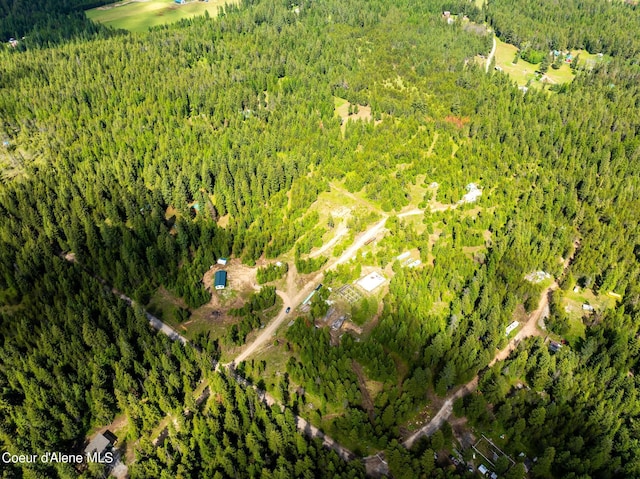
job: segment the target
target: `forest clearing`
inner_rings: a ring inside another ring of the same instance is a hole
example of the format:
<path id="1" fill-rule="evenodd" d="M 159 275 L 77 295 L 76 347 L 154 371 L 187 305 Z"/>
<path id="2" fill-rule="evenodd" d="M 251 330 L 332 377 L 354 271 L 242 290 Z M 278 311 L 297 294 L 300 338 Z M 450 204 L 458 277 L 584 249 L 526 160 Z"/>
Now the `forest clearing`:
<path id="1" fill-rule="evenodd" d="M 496 37 L 495 69 L 506 73 L 521 87 L 526 87 L 545 88 L 552 85 L 558 85 L 572 82 L 575 76 L 570 64 L 562 60 L 558 69 L 549 66 L 545 73 L 540 73 L 540 63 L 532 64 L 523 58 L 519 58 L 515 64 L 514 61 L 518 52 L 518 48 Z M 598 55 L 589 53 L 583 50 L 573 50 L 569 52 L 571 58 L 578 59 L 578 66 L 590 68 L 602 60 Z"/>
<path id="2" fill-rule="evenodd" d="M 132 0 L 108 5 L 91 9 L 85 12 L 89 19 L 117 29 L 124 29 L 133 32 L 144 32 L 153 27 L 173 23 L 183 19 L 189 18 L 207 13 L 212 17 L 216 16 L 224 5 L 231 2 L 223 0 L 193 0 L 180 4 L 173 0 Z"/>

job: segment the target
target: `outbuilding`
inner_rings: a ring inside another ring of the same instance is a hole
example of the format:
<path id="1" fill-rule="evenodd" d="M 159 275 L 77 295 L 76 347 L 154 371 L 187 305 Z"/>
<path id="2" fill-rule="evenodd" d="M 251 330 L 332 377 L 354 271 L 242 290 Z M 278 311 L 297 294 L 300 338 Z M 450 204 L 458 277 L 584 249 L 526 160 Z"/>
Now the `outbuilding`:
<path id="1" fill-rule="evenodd" d="M 227 272 L 223 270 L 222 270 L 215 272 L 214 282 L 214 286 L 216 290 L 218 290 L 225 289 L 227 281 Z"/>

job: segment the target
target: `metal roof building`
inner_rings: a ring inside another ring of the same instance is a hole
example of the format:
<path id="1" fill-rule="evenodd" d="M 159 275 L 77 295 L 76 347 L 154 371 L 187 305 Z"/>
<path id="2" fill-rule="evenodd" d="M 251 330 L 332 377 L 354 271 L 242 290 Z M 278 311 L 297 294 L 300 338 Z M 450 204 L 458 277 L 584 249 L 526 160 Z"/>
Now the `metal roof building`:
<path id="1" fill-rule="evenodd" d="M 227 272 L 223 270 L 222 270 L 215 272 L 214 285 L 215 289 L 223 289 L 226 287 L 227 279 Z"/>

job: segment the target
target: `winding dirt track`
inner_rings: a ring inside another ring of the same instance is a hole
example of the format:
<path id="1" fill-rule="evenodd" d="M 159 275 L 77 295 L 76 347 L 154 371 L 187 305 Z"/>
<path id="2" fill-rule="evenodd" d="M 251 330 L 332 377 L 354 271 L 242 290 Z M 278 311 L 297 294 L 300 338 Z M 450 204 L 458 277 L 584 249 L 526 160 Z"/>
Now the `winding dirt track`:
<path id="1" fill-rule="evenodd" d="M 288 314 L 285 312 L 287 307 L 293 308 L 299 304 L 313 291 L 324 275 L 324 273 L 351 259 L 357 252 L 361 248 L 370 240 L 376 237 L 384 228 L 387 216 L 372 226 L 358 237 L 350 247 L 346 249 L 339 258 L 330 261 L 312 277 L 307 280 L 305 286 L 295 292 L 295 282 L 292 280 L 298 272 L 295 269 L 295 265 L 291 265 L 288 274 L 287 291 L 277 291 L 277 294 L 283 299 L 284 303 L 283 308 L 278 315 L 268 325 L 231 363 L 238 364 L 254 354 L 273 337 L 279 327 L 289 318 L 293 319 L 293 314 Z"/>
<path id="2" fill-rule="evenodd" d="M 554 282 L 542 292 L 537 309 L 532 312 L 524 325 L 502 350 L 498 351 L 488 366 L 492 367 L 495 363 L 506 359 L 509 355 L 517 346 L 521 340 L 529 337 L 542 335 L 537 326 L 539 321 L 549 316 L 549 299 L 550 293 L 558 288 L 558 282 Z M 419 437 L 431 435 L 442 426 L 452 413 L 452 408 L 453 404 L 458 398 L 463 397 L 472 392 L 477 388 L 478 376 L 475 376 L 471 381 L 460 388 L 450 395 L 436 415 L 432 418 L 430 422 L 414 433 L 404 441 L 405 447 L 410 448 Z M 580 240 L 576 239 L 573 244 L 574 248 L 572 254 L 565 259 L 563 263 L 563 274 L 564 274 L 574 257 L 580 245 Z"/>

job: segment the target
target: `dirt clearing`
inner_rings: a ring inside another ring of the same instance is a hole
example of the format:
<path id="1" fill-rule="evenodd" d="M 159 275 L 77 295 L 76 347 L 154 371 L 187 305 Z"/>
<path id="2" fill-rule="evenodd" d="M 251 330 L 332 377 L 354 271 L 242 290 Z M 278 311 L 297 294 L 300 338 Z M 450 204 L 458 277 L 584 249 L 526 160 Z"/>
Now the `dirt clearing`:
<path id="1" fill-rule="evenodd" d="M 371 109 L 369 106 L 357 105 L 352 104 L 345 99 L 334 97 L 335 111 L 336 115 L 341 118 L 341 130 L 344 136 L 348 119 L 349 120 L 354 121 L 358 120 L 367 121 L 373 120 Z"/>

